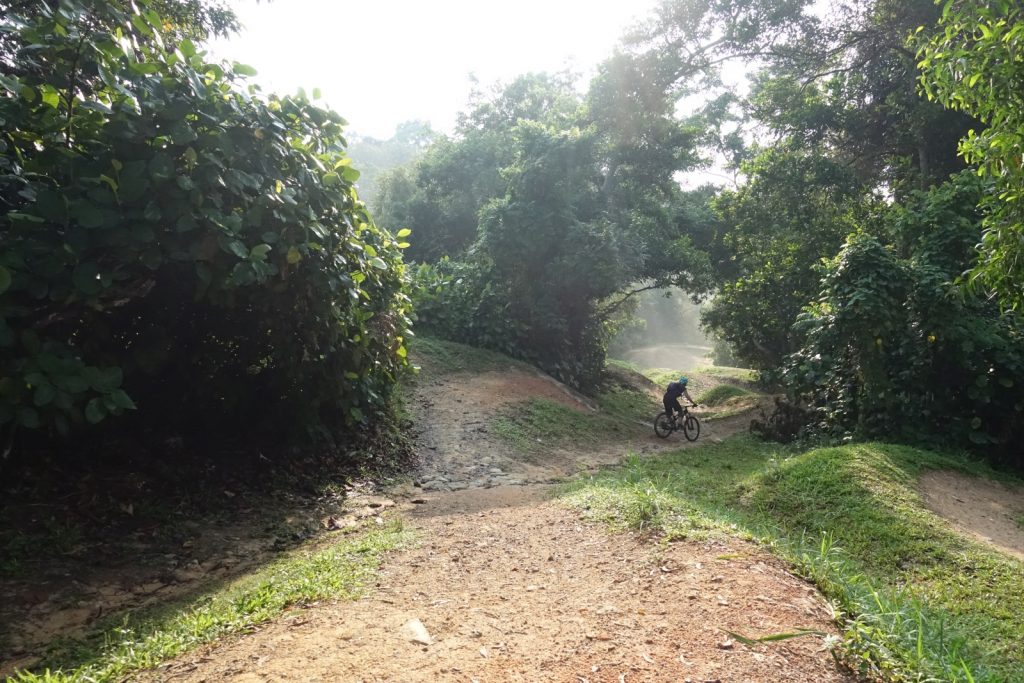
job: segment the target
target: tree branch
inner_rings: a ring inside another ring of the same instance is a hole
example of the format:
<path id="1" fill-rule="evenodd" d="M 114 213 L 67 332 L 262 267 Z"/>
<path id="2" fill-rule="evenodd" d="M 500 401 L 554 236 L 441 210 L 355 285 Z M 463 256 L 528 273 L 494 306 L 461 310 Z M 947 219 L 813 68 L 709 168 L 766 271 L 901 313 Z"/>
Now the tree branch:
<path id="1" fill-rule="evenodd" d="M 605 318 L 609 317 L 611 313 L 615 312 L 619 308 L 628 300 L 635 295 L 643 292 L 661 288 L 664 288 L 664 284 L 655 283 L 631 291 L 625 294 L 623 298 L 606 307 L 598 312 L 601 317 Z"/>

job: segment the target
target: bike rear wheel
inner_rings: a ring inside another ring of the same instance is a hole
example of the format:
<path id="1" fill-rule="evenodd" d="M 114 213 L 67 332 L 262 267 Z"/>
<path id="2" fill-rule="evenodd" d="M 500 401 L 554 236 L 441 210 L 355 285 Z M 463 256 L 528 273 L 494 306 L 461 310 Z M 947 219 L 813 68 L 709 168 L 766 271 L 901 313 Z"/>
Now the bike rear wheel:
<path id="1" fill-rule="evenodd" d="M 683 422 L 682 428 L 684 436 L 688 441 L 695 441 L 699 437 L 700 431 L 700 423 L 698 419 L 692 415 L 688 414 L 686 418 Z"/>
<path id="2" fill-rule="evenodd" d="M 670 416 L 663 412 L 656 417 L 654 424 L 654 430 L 656 435 L 660 438 L 666 438 L 675 430 L 675 426 L 672 421 Z"/>

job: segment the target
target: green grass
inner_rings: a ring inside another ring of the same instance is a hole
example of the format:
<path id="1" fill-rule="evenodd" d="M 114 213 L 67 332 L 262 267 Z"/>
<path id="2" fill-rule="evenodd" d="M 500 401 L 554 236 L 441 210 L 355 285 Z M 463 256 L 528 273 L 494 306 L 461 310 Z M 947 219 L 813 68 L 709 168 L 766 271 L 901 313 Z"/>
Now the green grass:
<path id="1" fill-rule="evenodd" d="M 916 488 L 917 477 L 926 468 L 948 468 L 993 475 L 972 462 L 905 447 L 870 443 L 796 453 L 740 435 L 717 445 L 684 450 L 659 458 L 632 458 L 622 466 L 574 484 L 566 494 L 567 500 L 590 517 L 620 527 L 658 529 L 666 539 L 735 535 L 757 538 L 776 549 L 819 586 L 844 614 L 845 641 L 841 652 L 854 669 L 890 680 L 1024 681 L 1024 588 L 1022 563 L 957 534 L 924 507 Z"/>
<path id="2" fill-rule="evenodd" d="M 728 384 L 721 384 L 700 394 L 695 401 L 700 404 L 714 407 L 722 405 L 731 399 L 752 396 L 752 392 L 741 387 Z"/>
<path id="3" fill-rule="evenodd" d="M 677 369 L 659 368 L 647 368 L 640 372 L 663 390 L 670 382 L 677 381 L 681 375 L 685 372 Z"/>
<path id="4" fill-rule="evenodd" d="M 420 366 L 423 373 L 434 376 L 465 372 L 478 372 L 526 365 L 500 353 L 449 341 L 427 337 L 415 337 L 409 341 L 410 357 L 415 365 Z"/>
<path id="5" fill-rule="evenodd" d="M 703 366 L 689 369 L 651 368 L 642 370 L 642 374 L 663 389 L 671 382 L 678 380 L 681 375 L 689 378 L 688 388 L 691 395 L 698 396 L 723 384 L 740 385 L 753 385 L 756 380 L 754 371 L 735 368 L 711 366 Z"/>
<path id="6" fill-rule="evenodd" d="M 727 380 L 737 381 L 747 383 L 753 383 L 758 380 L 757 371 L 750 369 L 738 368 L 726 366 L 703 366 L 693 370 L 696 372 L 709 375 Z"/>
<path id="7" fill-rule="evenodd" d="M 549 399 L 534 399 L 525 403 L 507 406 L 492 426 L 492 432 L 513 444 L 520 452 L 529 453 L 546 449 L 553 445 L 586 444 L 593 445 L 647 428 L 661 407 L 645 393 L 618 387 L 600 394 L 596 399 L 599 407 L 599 412 L 581 411 Z"/>
<path id="8" fill-rule="evenodd" d="M 7 679 L 9 683 L 54 683 L 120 681 L 133 672 L 152 667 L 193 648 L 231 634 L 247 632 L 255 626 L 279 615 L 289 607 L 326 599 L 354 599 L 361 595 L 366 583 L 371 580 L 384 554 L 408 542 L 411 536 L 396 523 L 341 540 L 326 542 L 295 551 L 249 575 L 216 587 L 198 599 L 167 606 L 109 623 L 84 639 L 63 641 L 54 646 L 37 672 L 22 671 Z"/>

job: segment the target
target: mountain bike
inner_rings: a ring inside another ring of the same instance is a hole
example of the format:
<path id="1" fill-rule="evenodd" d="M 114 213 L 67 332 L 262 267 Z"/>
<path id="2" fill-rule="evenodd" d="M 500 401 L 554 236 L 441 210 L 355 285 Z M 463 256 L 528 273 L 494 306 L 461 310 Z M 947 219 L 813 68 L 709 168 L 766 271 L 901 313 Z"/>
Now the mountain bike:
<path id="1" fill-rule="evenodd" d="M 666 438 L 672 433 L 677 430 L 682 430 L 684 437 L 689 441 L 695 441 L 699 437 L 700 431 L 700 423 L 698 419 L 688 411 L 688 407 L 685 407 L 681 415 L 670 415 L 664 412 L 660 413 L 656 418 L 654 424 L 654 430 L 656 435 L 661 438 Z"/>

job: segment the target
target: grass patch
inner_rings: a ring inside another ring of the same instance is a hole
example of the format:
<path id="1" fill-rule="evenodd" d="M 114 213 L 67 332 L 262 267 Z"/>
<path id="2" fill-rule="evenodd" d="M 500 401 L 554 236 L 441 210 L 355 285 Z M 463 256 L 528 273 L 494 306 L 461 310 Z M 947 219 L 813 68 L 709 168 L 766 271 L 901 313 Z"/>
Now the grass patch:
<path id="1" fill-rule="evenodd" d="M 719 444 L 684 450 L 659 458 L 631 458 L 625 465 L 575 483 L 566 493 L 567 500 L 590 517 L 621 527 L 654 528 L 671 538 L 740 534 L 757 538 L 777 549 L 839 606 L 844 616 L 845 639 L 842 652 L 852 666 L 867 675 L 893 680 L 1024 681 L 1024 584 L 1020 580 L 1022 563 L 952 532 L 922 504 L 915 485 L 924 468 L 951 468 L 991 477 L 993 473 L 970 461 L 900 446 L 868 444 L 795 452 L 742 435 Z"/>
<path id="2" fill-rule="evenodd" d="M 702 366 L 694 370 L 695 372 L 708 375 L 726 380 L 736 381 L 746 383 L 755 383 L 759 379 L 756 370 L 724 366 Z"/>
<path id="3" fill-rule="evenodd" d="M 644 369 L 634 363 L 618 359 L 606 358 L 606 365 L 612 367 L 639 374 L 644 374 Z"/>
<path id="4" fill-rule="evenodd" d="M 641 373 L 657 385 L 663 391 L 670 382 L 677 381 L 684 371 L 665 368 L 648 368 L 642 370 Z"/>
<path id="5" fill-rule="evenodd" d="M 409 340 L 410 357 L 413 363 L 419 366 L 424 374 L 435 376 L 464 372 L 480 372 L 526 365 L 500 353 L 463 344 L 429 337 L 416 337 Z"/>
<path id="6" fill-rule="evenodd" d="M 22 671 L 7 679 L 8 683 L 67 683 L 117 681 L 134 672 L 153 667 L 188 650 L 231 634 L 244 632 L 279 615 L 291 606 L 327 599 L 354 599 L 360 596 L 367 582 L 371 580 L 384 554 L 408 542 L 410 537 L 398 521 L 390 525 L 341 540 L 323 543 L 295 551 L 247 576 L 218 586 L 200 598 L 173 605 L 163 606 L 104 625 L 85 639 L 64 641 L 54 647 L 36 672 Z"/>
<path id="7" fill-rule="evenodd" d="M 704 392 L 698 396 L 696 400 L 698 404 L 714 407 L 722 405 L 732 399 L 751 396 L 752 392 L 744 388 L 729 384 L 721 384 Z"/>
<path id="8" fill-rule="evenodd" d="M 596 397 L 600 411 L 594 412 L 577 410 L 559 402 L 546 399 L 534 399 L 529 402 L 507 406 L 491 427 L 493 433 L 508 441 L 524 454 L 546 449 L 553 445 L 585 444 L 592 445 L 647 429 L 661 407 L 645 393 L 616 386 Z"/>

